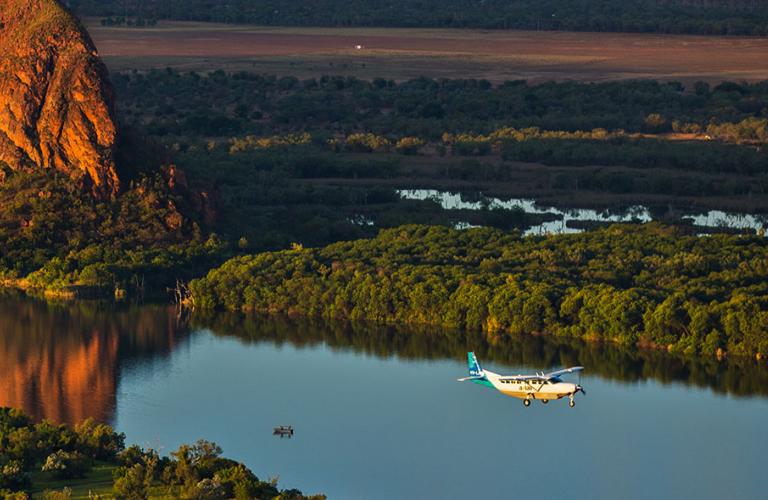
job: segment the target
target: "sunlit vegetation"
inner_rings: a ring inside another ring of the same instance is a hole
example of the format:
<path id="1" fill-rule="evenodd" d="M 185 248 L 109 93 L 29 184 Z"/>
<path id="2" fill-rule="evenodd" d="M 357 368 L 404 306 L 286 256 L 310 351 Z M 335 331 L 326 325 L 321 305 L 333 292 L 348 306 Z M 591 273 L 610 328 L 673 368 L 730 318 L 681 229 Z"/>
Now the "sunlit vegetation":
<path id="1" fill-rule="evenodd" d="M 444 133 L 438 143 L 429 143 L 423 138 L 405 137 L 390 141 L 387 137 L 369 133 L 355 133 L 344 137 L 329 139 L 323 144 L 323 135 L 314 137 L 309 134 L 262 137 L 251 136 L 230 139 L 230 153 L 286 148 L 292 146 L 315 144 L 318 150 L 344 151 L 361 153 L 392 152 L 414 155 L 428 148 L 440 155 L 473 156 L 501 155 L 502 159 L 536 162 L 550 165 L 578 166 L 595 164 L 604 165 L 620 165 L 639 168 L 662 167 L 684 170 L 741 174 L 768 174 L 768 153 L 759 148 L 745 148 L 730 144 L 706 143 L 699 140 L 679 141 L 656 137 L 602 129 L 570 132 L 560 131 L 543 131 L 535 127 L 525 129 L 503 128 L 484 135 Z M 710 125 L 710 129 L 718 128 L 715 137 L 726 137 L 735 141 L 749 140 L 745 137 L 763 137 L 750 128 L 746 134 L 740 134 L 738 124 Z"/>
<path id="2" fill-rule="evenodd" d="M 619 226 L 578 235 L 525 238 L 491 229 L 453 230 L 439 227 L 409 226 L 383 231 L 374 239 L 340 243 L 317 249 L 301 249 L 235 258 L 191 284 L 195 308 L 245 310 L 365 320 L 376 322 L 429 324 L 483 331 L 492 336 L 538 333 L 661 347 L 685 354 L 755 355 L 768 352 L 766 301 L 768 297 L 768 245 L 764 238 L 719 235 L 705 238 L 685 235 L 672 228 L 649 224 L 641 227 Z"/>
<path id="3" fill-rule="evenodd" d="M 128 189 L 116 199 L 109 201 L 99 200 L 83 193 L 82 189 L 64 176 L 50 172 L 38 173 L 8 173 L 0 186 L 0 239 L 3 249 L 0 255 L 0 278 L 6 284 L 27 288 L 74 293 L 79 289 L 88 294 L 95 292 L 110 293 L 117 288 L 143 294 L 144 289 L 155 290 L 171 284 L 178 277 L 194 275 L 197 268 L 207 269 L 225 249 L 224 244 L 214 235 L 205 236 L 192 211 L 184 208 L 186 202 L 170 190 L 166 181 L 159 175 L 135 180 Z"/>
<path id="4" fill-rule="evenodd" d="M 298 490 L 278 490 L 276 480 L 260 481 L 244 464 L 222 457 L 222 449 L 213 442 L 199 440 L 193 445 L 182 445 L 168 456 L 160 456 L 157 451 L 136 446 L 125 447 L 125 435 L 114 431 L 109 425 L 97 423 L 90 419 L 71 427 L 44 421 L 36 423 L 19 410 L 0 407 L 0 497 L 17 500 L 28 499 L 30 493 L 47 498 L 69 499 L 74 491 L 95 493 L 121 499 L 139 500 L 151 497 L 245 499 L 323 499 L 322 495 L 306 497 Z"/>
<path id="5" fill-rule="evenodd" d="M 691 2 L 684 0 L 671 0 L 660 2 L 644 0 L 629 3 L 612 0 L 552 0 L 542 1 L 520 0 L 492 0 L 470 3 L 463 0 L 390 1 L 356 0 L 352 1 L 326 0 L 310 3 L 288 3 L 278 0 L 229 0 L 213 3 L 200 0 L 69 0 L 79 13 L 86 15 L 115 16 L 114 23 L 126 16 L 137 17 L 130 22 L 144 24 L 159 19 L 170 19 L 285 26 L 372 26 L 476 28 L 546 30 L 686 33 L 728 35 L 765 35 L 768 22 L 768 9 L 764 3 L 745 0 L 725 2 Z"/>
<path id="6" fill-rule="evenodd" d="M 288 146 L 305 145 L 310 143 L 311 137 L 307 132 L 300 134 L 290 134 L 282 136 L 260 137 L 252 136 L 248 136 L 241 138 L 233 138 L 230 142 L 229 152 L 233 154 L 240 152 L 251 150 L 263 150 L 283 147 Z M 215 147 L 215 143 L 211 143 L 210 148 Z"/>

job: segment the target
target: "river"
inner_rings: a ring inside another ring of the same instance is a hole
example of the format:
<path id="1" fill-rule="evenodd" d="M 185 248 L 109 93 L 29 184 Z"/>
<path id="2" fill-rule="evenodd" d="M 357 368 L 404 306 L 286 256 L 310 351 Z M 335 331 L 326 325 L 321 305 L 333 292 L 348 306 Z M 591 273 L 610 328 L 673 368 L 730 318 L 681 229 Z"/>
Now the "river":
<path id="1" fill-rule="evenodd" d="M 220 443 L 226 455 L 245 462 L 261 479 L 279 475 L 281 486 L 328 494 L 331 499 L 440 498 L 586 498 L 593 499 L 698 498 L 764 498 L 763 459 L 768 442 L 768 367 L 751 360 L 683 360 L 657 352 L 627 350 L 579 342 L 528 336 L 489 345 L 479 335 L 426 328 L 412 329 L 223 314 L 206 317 L 179 315 L 173 307 L 120 305 L 91 302 L 57 305 L 15 296 L 0 296 L 0 405 L 20 406 L 36 417 L 71 423 L 88 416 L 109 422 L 128 436 L 128 441 L 167 452 L 202 437 Z M 520 373 L 578 364 L 586 366 L 581 382 L 589 395 L 578 395 L 575 409 L 564 400 L 524 407 L 520 401 L 475 384 L 455 382 L 466 373 L 466 350 L 475 350 L 485 367 L 501 373 Z M 273 426 L 291 423 L 297 432 L 291 440 L 271 436 Z"/>

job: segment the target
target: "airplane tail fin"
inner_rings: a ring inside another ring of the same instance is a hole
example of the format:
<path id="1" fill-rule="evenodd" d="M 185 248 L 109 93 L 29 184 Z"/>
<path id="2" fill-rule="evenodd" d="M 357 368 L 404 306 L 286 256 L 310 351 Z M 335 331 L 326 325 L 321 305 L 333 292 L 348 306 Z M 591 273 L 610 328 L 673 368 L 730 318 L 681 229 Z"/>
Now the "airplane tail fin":
<path id="1" fill-rule="evenodd" d="M 467 357 L 468 355 L 468 368 L 470 377 L 481 376 L 483 375 L 483 370 L 480 365 L 474 353 L 475 352 L 468 352 Z"/>
<path id="2" fill-rule="evenodd" d="M 474 381 L 480 381 L 485 380 L 485 373 L 481 367 L 474 353 L 475 352 L 468 352 L 468 367 L 469 375 L 470 376 L 458 379 L 460 381 L 465 381 L 469 380 Z"/>
<path id="3" fill-rule="evenodd" d="M 458 381 L 471 381 L 474 383 L 491 387 L 493 386 L 486 376 L 486 372 L 482 368 L 475 355 L 474 352 L 468 352 L 467 357 L 469 375 L 470 376 L 458 379 Z"/>

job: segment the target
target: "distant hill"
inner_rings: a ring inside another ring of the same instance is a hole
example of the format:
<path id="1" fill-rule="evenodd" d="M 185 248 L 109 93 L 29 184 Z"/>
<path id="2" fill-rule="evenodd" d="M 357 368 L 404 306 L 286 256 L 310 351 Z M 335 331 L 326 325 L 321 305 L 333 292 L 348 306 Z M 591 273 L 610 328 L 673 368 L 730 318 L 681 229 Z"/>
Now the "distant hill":
<path id="1" fill-rule="evenodd" d="M 422 27 L 586 31 L 673 33 L 727 35 L 768 35 L 768 0 L 437 0 L 311 0 L 287 2 L 283 0 L 222 0 L 215 2 L 207 0 L 68 0 L 69 5 L 81 15 L 111 17 L 137 17 L 143 20 L 166 19 L 273 25 L 310 26 L 367 26 Z"/>

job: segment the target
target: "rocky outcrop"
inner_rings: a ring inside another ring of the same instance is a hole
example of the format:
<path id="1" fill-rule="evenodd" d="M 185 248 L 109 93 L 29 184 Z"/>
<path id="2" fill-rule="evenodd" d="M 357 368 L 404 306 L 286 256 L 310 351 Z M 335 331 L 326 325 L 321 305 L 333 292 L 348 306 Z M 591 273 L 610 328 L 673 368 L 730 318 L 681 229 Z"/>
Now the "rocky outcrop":
<path id="1" fill-rule="evenodd" d="M 94 45 L 83 27 L 57 0 L 0 0 L 0 163 L 6 163 L 11 169 L 50 168 L 63 172 L 92 190 L 97 196 L 108 197 L 118 192 L 119 184 L 113 153 L 116 136 L 113 93 L 105 67 L 99 58 Z"/>

